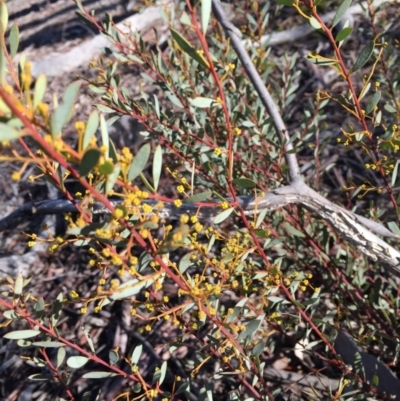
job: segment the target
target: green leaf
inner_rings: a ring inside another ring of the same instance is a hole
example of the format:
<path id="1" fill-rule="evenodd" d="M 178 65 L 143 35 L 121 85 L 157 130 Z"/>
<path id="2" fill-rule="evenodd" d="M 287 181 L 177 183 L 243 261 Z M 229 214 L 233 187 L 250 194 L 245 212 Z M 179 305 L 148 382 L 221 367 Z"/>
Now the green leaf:
<path id="1" fill-rule="evenodd" d="M 230 208 L 229 208 L 220 213 L 216 216 L 215 217 L 213 223 L 217 225 L 218 224 L 219 224 L 229 217 L 234 210 L 234 208 L 232 207 Z"/>
<path id="2" fill-rule="evenodd" d="M 364 66 L 368 61 L 372 55 L 375 47 L 375 42 L 372 40 L 371 42 L 370 40 L 362 50 L 355 64 L 352 69 L 352 73 L 358 70 Z"/>
<path id="3" fill-rule="evenodd" d="M 153 182 L 154 190 L 157 191 L 161 175 L 162 170 L 162 166 L 163 160 L 162 161 L 163 156 L 162 149 L 160 145 L 158 145 L 155 150 L 154 154 L 152 170 L 153 178 Z"/>
<path id="4" fill-rule="evenodd" d="M 153 280 L 151 279 L 145 279 L 141 281 L 137 279 L 132 279 L 122 284 L 114 290 L 109 298 L 113 300 L 121 299 L 130 297 L 139 293 L 142 289 L 147 287 L 152 284 Z"/>
<path id="5" fill-rule="evenodd" d="M 53 304 L 51 320 L 52 322 L 52 326 L 55 327 L 60 317 L 63 305 L 63 294 L 61 293 L 59 293 L 56 299 Z"/>
<path id="6" fill-rule="evenodd" d="M 309 20 L 310 25 L 315 29 L 317 30 L 321 29 L 321 25 L 315 17 L 311 16 Z"/>
<path id="7" fill-rule="evenodd" d="M 113 172 L 108 175 L 107 177 L 105 189 L 105 194 L 108 194 L 113 188 L 119 176 L 121 170 L 121 166 L 118 164 L 114 166 L 113 167 Z"/>
<path id="8" fill-rule="evenodd" d="M 34 337 L 40 334 L 40 331 L 38 330 L 20 330 L 16 331 L 13 331 L 5 334 L 3 337 L 4 338 L 16 340 L 22 339 L 26 339 Z"/>
<path id="9" fill-rule="evenodd" d="M 63 363 L 65 359 L 66 353 L 66 351 L 64 347 L 60 347 L 58 350 L 57 355 L 57 359 L 56 368 L 58 369 Z"/>
<path id="10" fill-rule="evenodd" d="M 256 185 L 257 184 L 253 181 L 249 179 L 245 178 L 239 178 L 233 180 L 233 184 L 241 188 L 254 188 Z"/>
<path id="11" fill-rule="evenodd" d="M 395 109 L 391 104 L 387 103 L 384 105 L 384 109 L 390 113 L 397 113 L 396 107 Z"/>
<path id="12" fill-rule="evenodd" d="M 211 12 L 212 0 L 201 0 L 201 16 L 202 28 L 203 34 L 205 34 L 207 30 L 210 18 Z"/>
<path id="13" fill-rule="evenodd" d="M 131 360 L 131 365 L 137 365 L 142 354 L 143 348 L 143 344 L 140 344 L 136 346 L 132 353 Z"/>
<path id="14" fill-rule="evenodd" d="M 264 320 L 265 314 L 262 314 L 255 319 L 249 322 L 246 326 L 245 330 L 240 333 L 239 338 L 240 339 L 252 338 L 260 326 L 262 321 Z"/>
<path id="15" fill-rule="evenodd" d="M 400 160 L 397 160 L 394 168 L 392 172 L 391 184 L 393 188 L 394 184 L 395 185 L 397 177 L 398 169 L 400 162 Z"/>
<path id="16" fill-rule="evenodd" d="M 229 314 L 226 319 L 226 323 L 230 323 L 233 322 L 242 310 L 244 306 L 248 300 L 247 298 L 244 298 L 238 302 L 235 306 L 232 313 Z"/>
<path id="17" fill-rule="evenodd" d="M 34 346 L 46 348 L 55 348 L 64 347 L 65 345 L 65 344 L 60 342 L 54 341 L 39 341 L 37 342 L 33 342 L 32 345 Z"/>
<path id="18" fill-rule="evenodd" d="M 19 29 L 17 25 L 13 25 L 10 30 L 9 40 L 10 46 L 10 53 L 11 57 L 14 57 L 18 50 L 19 44 Z"/>
<path id="19" fill-rule="evenodd" d="M 176 106 L 180 108 L 184 108 L 184 106 L 180 100 L 178 99 L 176 95 L 171 92 L 166 92 L 166 95 L 169 100 Z"/>
<path id="20" fill-rule="evenodd" d="M 265 341 L 259 341 L 254 347 L 251 353 L 252 355 L 252 356 L 256 357 L 260 356 L 264 349 L 265 349 L 266 343 Z"/>
<path id="21" fill-rule="evenodd" d="M 193 256 L 194 252 L 189 252 L 180 259 L 179 264 L 179 270 L 182 274 L 183 273 L 192 265 L 193 265 L 192 254 Z"/>
<path id="22" fill-rule="evenodd" d="M 82 356 L 72 356 L 67 359 L 67 365 L 72 368 L 74 369 L 78 369 L 85 365 L 89 360 L 89 358 Z"/>
<path id="23" fill-rule="evenodd" d="M 190 382 L 188 381 L 186 381 L 182 383 L 175 392 L 175 395 L 177 395 L 181 393 L 185 393 L 186 396 L 190 395 Z M 189 400 L 189 397 L 188 398 Z"/>
<path id="24" fill-rule="evenodd" d="M 0 142 L 13 140 L 18 138 L 22 135 L 18 131 L 3 123 L 0 123 Z"/>
<path id="25" fill-rule="evenodd" d="M 273 303 L 284 303 L 286 304 L 290 302 L 282 298 L 275 296 L 269 296 L 267 299 Z"/>
<path id="26" fill-rule="evenodd" d="M 153 95 L 154 101 L 154 106 L 156 114 L 158 119 L 160 119 L 160 108 L 158 99 L 156 95 L 155 94 Z"/>
<path id="27" fill-rule="evenodd" d="M 82 146 L 82 150 L 85 150 L 88 146 L 92 138 L 96 132 L 99 126 L 99 115 L 97 111 L 93 111 L 90 115 L 87 122 L 84 135 L 83 136 Z"/>
<path id="28" fill-rule="evenodd" d="M 139 149 L 138 153 L 135 155 L 133 160 L 128 170 L 128 181 L 131 182 L 144 170 L 149 159 L 149 158 L 151 151 L 151 147 L 149 143 L 147 143 Z"/>
<path id="29" fill-rule="evenodd" d="M 43 381 L 54 380 L 54 377 L 49 375 L 38 374 L 34 374 L 29 376 L 28 375 L 28 379 L 34 381 Z"/>
<path id="30" fill-rule="evenodd" d="M 111 162 L 107 161 L 106 162 L 100 165 L 99 164 L 98 170 L 100 174 L 108 175 L 113 173 L 114 169 L 114 165 Z"/>
<path id="31" fill-rule="evenodd" d="M 192 106 L 200 108 L 209 108 L 214 103 L 216 103 L 215 99 L 202 97 L 197 97 L 193 99 L 189 99 L 189 103 L 190 102 Z"/>
<path id="32" fill-rule="evenodd" d="M 117 376 L 117 373 L 101 371 L 98 371 L 94 372 L 90 372 L 83 375 L 82 378 L 93 379 L 100 379 L 112 377 Z"/>
<path id="33" fill-rule="evenodd" d="M 212 195 L 212 191 L 206 191 L 204 192 L 190 196 L 190 197 L 185 199 L 184 202 L 185 203 L 191 203 L 202 202 L 208 200 Z"/>
<path id="34" fill-rule="evenodd" d="M 340 42 L 344 40 L 352 33 L 353 29 L 354 28 L 349 27 L 345 27 L 337 34 L 335 40 L 338 42 Z"/>
<path id="35" fill-rule="evenodd" d="M 81 330 L 82 330 L 86 338 L 88 344 L 90 348 L 92 353 L 96 353 L 95 352 L 93 341 L 90 336 L 90 335 L 87 330 L 86 330 L 84 326 L 81 326 Z"/>
<path id="36" fill-rule="evenodd" d="M 332 23 L 332 28 L 336 26 L 341 20 L 348 9 L 350 7 L 352 0 L 344 0 L 342 4 L 339 7 L 336 13 Z"/>
<path id="37" fill-rule="evenodd" d="M 105 105 L 101 104 L 96 104 L 97 109 L 101 111 L 101 112 L 108 113 L 116 113 L 114 112 L 116 111 L 111 108 Z"/>
<path id="38" fill-rule="evenodd" d="M 22 273 L 19 273 L 15 281 L 14 288 L 14 295 L 18 297 L 22 294 L 23 286 L 23 278 Z"/>
<path id="39" fill-rule="evenodd" d="M 96 167 L 99 161 L 101 156 L 101 152 L 97 149 L 90 149 L 85 152 L 85 153 L 82 158 L 79 168 L 79 175 L 83 177 L 90 173 L 94 167 Z"/>
<path id="40" fill-rule="evenodd" d="M 206 68 L 208 69 L 209 67 L 208 63 L 204 57 L 194 49 L 192 45 L 178 32 L 171 28 L 170 30 L 173 38 L 181 49 L 187 54 L 201 65 Z"/>
<path id="41" fill-rule="evenodd" d="M 153 385 L 157 383 L 158 381 L 158 385 L 161 385 L 163 382 L 165 378 L 167 367 L 167 361 L 164 361 L 161 366 L 161 368 L 155 371 L 153 377 L 152 383 Z"/>
<path id="42" fill-rule="evenodd" d="M 0 4 L 0 13 L 1 33 L 3 34 L 6 32 L 8 25 L 9 16 L 7 7 L 5 3 L 5 2 L 2 1 Z"/>
<path id="43" fill-rule="evenodd" d="M 62 105 L 58 106 L 51 116 L 50 121 L 51 135 L 52 133 L 53 138 L 59 137 L 61 135 L 61 131 L 64 125 L 69 122 L 72 116 L 74 108 L 75 101 L 81 84 L 77 81 L 70 84 L 65 91 L 62 99 L 63 101 Z"/>
<path id="44" fill-rule="evenodd" d="M 366 107 L 366 114 L 368 114 L 372 112 L 377 105 L 381 97 L 381 93 L 382 92 L 378 91 L 376 92 L 375 92 L 369 101 Z"/>
<path id="45" fill-rule="evenodd" d="M 388 226 L 389 228 L 394 234 L 399 235 L 400 235 L 400 230 L 396 222 L 392 221 L 388 223 Z"/>
<path id="46" fill-rule="evenodd" d="M 20 318 L 20 316 L 13 310 L 7 310 L 3 312 L 3 317 L 7 319 L 13 320 L 14 319 Z"/>
<path id="47" fill-rule="evenodd" d="M 288 223 L 284 222 L 286 223 L 283 223 L 284 226 L 289 233 L 295 236 L 303 238 L 305 237 L 305 234 L 298 230 Z"/>
<path id="48" fill-rule="evenodd" d="M 44 97 L 47 87 L 47 79 L 45 75 L 44 74 L 40 74 L 36 80 L 35 84 L 33 100 L 33 107 L 35 111 L 39 104 L 40 103 L 41 103 Z"/>
<path id="49" fill-rule="evenodd" d="M 117 352 L 113 349 L 112 348 L 109 352 L 109 359 L 110 365 L 114 365 L 118 362 L 119 358 L 119 356 Z"/>
<path id="50" fill-rule="evenodd" d="M 109 154 L 114 164 L 117 164 L 118 162 L 118 155 L 117 151 L 113 142 L 110 137 L 109 142 L 110 147 L 109 150 Z"/>

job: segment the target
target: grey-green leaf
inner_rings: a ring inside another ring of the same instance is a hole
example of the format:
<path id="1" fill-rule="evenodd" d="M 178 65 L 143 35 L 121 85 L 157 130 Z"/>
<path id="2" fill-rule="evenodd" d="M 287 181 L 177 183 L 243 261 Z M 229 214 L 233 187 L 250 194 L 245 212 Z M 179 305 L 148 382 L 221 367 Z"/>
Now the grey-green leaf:
<path id="1" fill-rule="evenodd" d="M 352 73 L 358 70 L 364 66 L 368 61 L 372 55 L 374 50 L 375 44 L 374 40 L 370 40 L 362 50 L 355 64 L 352 69 Z"/>
<path id="2" fill-rule="evenodd" d="M 61 131 L 64 125 L 69 122 L 71 118 L 73 113 L 75 100 L 79 90 L 80 86 L 80 82 L 74 82 L 69 85 L 64 93 L 63 98 L 63 104 L 58 107 L 52 114 L 50 120 L 51 133 L 53 138 L 57 137 L 61 135 Z"/>
<path id="3" fill-rule="evenodd" d="M 218 214 L 214 219 L 214 224 L 219 224 L 229 217 L 230 215 L 234 210 L 234 209 L 235 208 L 231 207 Z"/>
<path id="4" fill-rule="evenodd" d="M 372 112 L 377 105 L 381 97 L 381 93 L 382 92 L 378 91 L 376 92 L 375 92 L 369 101 L 366 107 L 366 113 L 368 114 Z"/>
<path id="5" fill-rule="evenodd" d="M 81 368 L 83 366 L 88 362 L 89 358 L 82 356 L 72 356 L 67 359 L 67 365 L 72 368 L 77 369 Z"/>
<path id="6" fill-rule="evenodd" d="M 212 0 L 202 0 L 201 3 L 201 15 L 202 29 L 204 35 L 206 33 L 210 18 L 211 12 L 211 10 Z"/>
<path id="7" fill-rule="evenodd" d="M 40 74 L 36 80 L 35 84 L 33 100 L 33 106 L 36 111 L 37 106 L 41 103 L 44 97 L 46 91 L 47 85 L 47 79 L 45 75 L 44 74 Z"/>
<path id="8" fill-rule="evenodd" d="M 215 99 L 211 98 L 201 97 L 197 97 L 193 99 L 189 99 L 189 103 L 190 102 L 192 106 L 200 108 L 209 108 L 214 103 L 216 103 Z"/>
<path id="9" fill-rule="evenodd" d="M 341 20 L 348 9 L 350 7 L 352 0 L 344 0 L 342 4 L 339 7 L 335 15 L 334 19 L 332 23 L 332 28 L 336 26 Z"/>
<path id="10" fill-rule="evenodd" d="M 18 138 L 21 136 L 19 132 L 13 128 L 3 123 L 0 123 L 0 142 L 13 140 Z"/>
<path id="11" fill-rule="evenodd" d="M 18 50 L 19 44 L 19 29 L 17 25 L 13 25 L 10 30 L 9 43 L 10 41 L 10 53 L 11 57 L 14 57 Z"/>
<path id="12" fill-rule="evenodd" d="M 157 191 L 161 175 L 162 169 L 162 161 L 163 163 L 162 157 L 163 157 L 162 153 L 162 149 L 160 145 L 158 145 L 154 153 L 153 164 L 152 168 L 153 180 L 153 184 L 155 191 Z"/>
<path id="13" fill-rule="evenodd" d="M 201 193 L 193 195 L 188 198 L 184 200 L 184 203 L 193 203 L 206 201 L 208 199 L 212 196 L 212 191 L 206 191 Z"/>
<path id="14" fill-rule="evenodd" d="M 135 155 L 133 160 L 129 168 L 128 173 L 128 181 L 130 182 L 134 180 L 145 168 L 150 156 L 151 148 L 150 144 L 147 143 L 139 149 L 138 153 Z"/>
<path id="15" fill-rule="evenodd" d="M 349 27 L 345 27 L 337 34 L 335 39 L 336 39 L 337 42 L 340 42 L 347 38 L 352 32 L 353 30 L 353 28 Z"/>
<path id="16" fill-rule="evenodd" d="M 32 345 L 35 346 L 45 348 L 56 348 L 63 347 L 66 345 L 62 343 L 55 341 L 54 342 L 50 341 L 40 341 L 36 342 L 33 342 Z"/>
<path id="17" fill-rule="evenodd" d="M 100 151 L 97 149 L 90 149 L 85 152 L 85 153 L 82 158 L 79 168 L 79 172 L 80 176 L 85 176 L 91 172 L 93 168 L 97 165 L 100 159 L 101 155 Z"/>
<path id="18" fill-rule="evenodd" d="M 22 339 L 26 339 L 34 337 L 40 334 L 40 331 L 38 330 L 20 330 L 16 331 L 13 331 L 5 334 L 3 337 L 4 338 L 16 340 Z"/>
<path id="19" fill-rule="evenodd" d="M 136 365 L 138 363 L 143 350 L 143 346 L 142 344 L 138 344 L 140 345 L 136 346 L 132 354 L 131 359 L 131 363 L 132 365 Z"/>
<path id="20" fill-rule="evenodd" d="M 96 132 L 99 126 L 99 115 L 97 111 L 93 111 L 90 115 L 87 122 L 84 135 L 83 137 L 82 146 L 82 150 L 85 150 L 88 146 L 92 138 Z"/>
<path id="21" fill-rule="evenodd" d="M 95 372 L 90 372 L 83 375 L 82 378 L 93 379 L 99 379 L 117 376 L 117 373 L 101 371 L 97 371 Z"/>

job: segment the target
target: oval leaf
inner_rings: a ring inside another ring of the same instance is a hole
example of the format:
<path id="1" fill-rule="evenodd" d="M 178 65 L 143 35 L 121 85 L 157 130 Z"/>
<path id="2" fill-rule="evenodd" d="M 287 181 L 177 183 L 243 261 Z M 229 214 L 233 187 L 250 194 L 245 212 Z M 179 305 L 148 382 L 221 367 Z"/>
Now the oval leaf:
<path id="1" fill-rule="evenodd" d="M 19 44 L 19 29 L 17 25 L 13 25 L 10 30 L 9 42 L 10 44 L 10 53 L 11 57 L 14 57 L 18 50 Z"/>
<path id="2" fill-rule="evenodd" d="M 367 105 L 366 109 L 366 113 L 368 114 L 374 110 L 374 109 L 377 105 L 381 97 L 381 93 L 382 92 L 378 91 L 374 93 Z"/>
<path id="3" fill-rule="evenodd" d="M 97 111 L 93 111 L 90 115 L 88 119 L 83 138 L 82 145 L 82 150 L 85 150 L 88 146 L 93 136 L 96 132 L 99 126 L 99 115 Z"/>
<path id="4" fill-rule="evenodd" d="M 184 203 L 190 203 L 201 202 L 205 201 L 211 197 L 212 195 L 212 191 L 206 191 L 201 193 L 193 195 L 188 198 L 184 200 Z"/>
<path id="5" fill-rule="evenodd" d="M 35 111 L 40 102 L 41 103 L 45 94 L 47 86 L 47 79 L 45 75 L 44 74 L 40 74 L 37 79 L 35 83 L 33 103 Z"/>
<path id="6" fill-rule="evenodd" d="M 33 342 L 32 345 L 39 347 L 46 348 L 56 348 L 63 347 L 66 345 L 62 343 L 54 341 L 55 342 L 47 341 L 41 341 L 37 342 Z"/>
<path id="7" fill-rule="evenodd" d="M 347 38 L 352 32 L 353 30 L 353 28 L 349 27 L 345 27 L 337 34 L 335 40 L 338 42 L 340 42 Z"/>
<path id="8" fill-rule="evenodd" d="M 203 34 L 205 34 L 207 30 L 208 24 L 210 19 L 211 11 L 212 0 L 202 0 L 201 9 L 201 16 L 202 28 Z"/>
<path id="9" fill-rule="evenodd" d="M 80 176 L 85 176 L 91 172 L 93 168 L 97 165 L 100 159 L 101 155 L 100 151 L 96 149 L 89 149 L 89 150 L 85 152 L 84 156 L 82 158 L 79 168 L 79 172 Z"/>
<path id="10" fill-rule="evenodd" d="M 341 20 L 348 9 L 350 7 L 352 0 L 344 0 L 342 4 L 340 5 L 332 23 L 332 28 L 336 26 Z"/>
<path id="11" fill-rule="evenodd" d="M 156 192 L 159 184 L 162 168 L 162 149 L 160 145 L 158 145 L 154 153 L 153 164 L 152 168 L 153 180 L 153 184 Z"/>
<path id="12" fill-rule="evenodd" d="M 16 130 L 3 123 L 0 123 L 0 142 L 7 141 L 8 141 L 19 138 L 20 137 L 20 133 Z"/>
<path id="13" fill-rule="evenodd" d="M 117 376 L 117 374 L 116 373 L 101 371 L 97 371 L 99 372 L 91 372 L 87 373 L 82 376 L 83 378 L 94 379 L 99 379 L 111 377 Z"/>
<path id="14" fill-rule="evenodd" d="M 361 52 L 354 66 L 353 67 L 352 72 L 354 72 L 358 70 L 364 66 L 370 58 L 372 55 L 374 50 L 375 44 L 376 43 L 372 40 L 373 41 L 368 42 Z"/>
<path id="15" fill-rule="evenodd" d="M 229 217 L 232 212 L 234 211 L 234 208 L 232 207 L 228 209 L 227 209 L 220 213 L 216 216 L 215 216 L 214 220 L 214 224 L 219 224 Z"/>
<path id="16" fill-rule="evenodd" d="M 233 184 L 241 188 L 253 188 L 256 186 L 255 182 L 249 179 L 245 178 L 239 178 L 233 180 Z"/>
<path id="17" fill-rule="evenodd" d="M 89 358 L 81 356 L 72 356 L 67 359 L 67 365 L 72 368 L 77 369 L 81 368 L 83 366 L 88 362 Z"/>
<path id="18" fill-rule="evenodd" d="M 26 339 L 34 337 L 40 334 L 40 331 L 36 330 L 21 330 L 17 331 L 13 331 L 5 334 L 3 337 L 4 338 L 16 340 L 22 339 Z"/>
<path id="19" fill-rule="evenodd" d="M 190 102 L 192 106 L 200 108 L 206 108 L 211 107 L 212 103 L 216 103 L 215 99 L 202 97 L 197 97 L 193 99 L 189 99 Z"/>
<path id="20" fill-rule="evenodd" d="M 140 148 L 138 152 L 135 156 L 129 168 L 128 173 L 128 177 L 127 177 L 129 182 L 133 181 L 144 169 L 145 168 L 150 156 L 151 148 L 150 144 L 146 144 Z"/>

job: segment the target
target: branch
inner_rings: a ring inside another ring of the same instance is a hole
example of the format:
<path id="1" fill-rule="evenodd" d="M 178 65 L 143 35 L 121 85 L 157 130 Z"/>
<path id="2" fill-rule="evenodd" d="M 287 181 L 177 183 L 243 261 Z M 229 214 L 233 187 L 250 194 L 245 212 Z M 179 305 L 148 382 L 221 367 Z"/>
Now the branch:
<path id="1" fill-rule="evenodd" d="M 223 8 L 218 0 L 212 0 L 213 11 L 217 19 L 222 26 L 229 37 L 232 45 L 240 60 L 247 74 L 272 120 L 278 137 L 284 147 L 286 161 L 289 168 L 289 182 L 293 184 L 300 180 L 300 172 L 299 168 L 292 144 L 289 140 L 287 129 L 279 113 L 278 109 L 269 92 L 266 88 L 263 81 L 257 71 L 247 52 L 241 39 L 241 33 L 228 19 Z"/>

